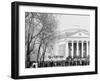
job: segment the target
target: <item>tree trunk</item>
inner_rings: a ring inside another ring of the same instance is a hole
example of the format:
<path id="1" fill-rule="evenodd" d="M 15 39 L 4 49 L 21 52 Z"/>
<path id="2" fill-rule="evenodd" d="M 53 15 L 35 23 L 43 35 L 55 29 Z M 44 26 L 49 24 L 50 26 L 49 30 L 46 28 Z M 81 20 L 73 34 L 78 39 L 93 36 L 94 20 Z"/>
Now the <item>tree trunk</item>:
<path id="1" fill-rule="evenodd" d="M 47 44 L 46 44 L 43 54 L 43 63 L 44 61 L 45 57 L 46 47 L 47 49 Z"/>
<path id="2" fill-rule="evenodd" d="M 30 57 L 29 54 L 30 56 L 29 51 L 29 44 L 28 42 L 27 49 L 27 57 L 26 62 L 27 66 L 26 66 L 28 69 L 30 61 Z"/>
<path id="3" fill-rule="evenodd" d="M 43 63 L 44 61 L 45 55 L 46 49 L 45 49 L 43 53 Z"/>
<path id="4" fill-rule="evenodd" d="M 40 49 L 42 45 L 42 43 L 41 41 L 38 49 L 37 60 L 38 63 L 39 59 Z"/>
<path id="5" fill-rule="evenodd" d="M 28 39 L 27 44 L 27 48 L 26 59 L 27 57 L 26 62 L 26 66 L 28 69 L 30 61 L 30 57 L 29 54 L 30 56 L 29 50 L 30 52 L 30 47 L 29 38 L 30 34 L 28 32 Z"/>

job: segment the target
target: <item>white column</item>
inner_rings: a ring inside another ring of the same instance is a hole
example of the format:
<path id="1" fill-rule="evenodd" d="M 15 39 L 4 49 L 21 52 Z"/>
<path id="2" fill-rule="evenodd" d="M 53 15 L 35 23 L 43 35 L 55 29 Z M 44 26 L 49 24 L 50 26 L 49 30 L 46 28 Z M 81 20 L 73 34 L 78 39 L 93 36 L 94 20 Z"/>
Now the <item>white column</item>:
<path id="1" fill-rule="evenodd" d="M 77 51 L 76 56 L 79 56 L 79 52 L 78 41 L 77 42 Z"/>
<path id="2" fill-rule="evenodd" d="M 90 55 L 90 40 L 88 43 L 88 55 Z"/>
<path id="3" fill-rule="evenodd" d="M 66 57 L 70 56 L 68 55 L 69 53 L 68 42 L 67 40 L 66 43 Z"/>
<path id="4" fill-rule="evenodd" d="M 72 54 L 71 55 L 73 59 L 73 49 L 74 51 L 73 46 L 73 40 L 72 43 Z"/>
<path id="5" fill-rule="evenodd" d="M 83 56 L 83 40 L 82 42 L 82 58 Z"/>
<path id="6" fill-rule="evenodd" d="M 86 52 L 87 56 L 89 55 L 88 52 L 89 54 L 88 49 L 89 51 L 88 46 L 88 40 L 87 43 L 87 48 L 86 46 L 87 50 L 87 54 Z"/>

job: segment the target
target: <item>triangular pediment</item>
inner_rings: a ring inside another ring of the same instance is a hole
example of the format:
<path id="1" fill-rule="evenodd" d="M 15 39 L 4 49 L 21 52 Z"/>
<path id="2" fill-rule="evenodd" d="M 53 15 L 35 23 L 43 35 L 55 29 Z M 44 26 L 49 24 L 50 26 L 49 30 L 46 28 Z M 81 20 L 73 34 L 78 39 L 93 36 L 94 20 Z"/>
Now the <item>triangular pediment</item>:
<path id="1" fill-rule="evenodd" d="M 80 32 L 77 32 L 71 35 L 70 37 L 89 37 L 89 34 L 86 32 L 78 31 Z"/>

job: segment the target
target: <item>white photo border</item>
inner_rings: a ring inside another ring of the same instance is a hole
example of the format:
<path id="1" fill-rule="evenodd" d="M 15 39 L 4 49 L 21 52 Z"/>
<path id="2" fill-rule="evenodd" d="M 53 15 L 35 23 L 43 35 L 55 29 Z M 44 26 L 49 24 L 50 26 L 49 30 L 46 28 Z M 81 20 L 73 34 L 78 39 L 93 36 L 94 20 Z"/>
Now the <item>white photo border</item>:
<path id="1" fill-rule="evenodd" d="M 75 9 L 69 8 L 64 8 L 48 7 L 34 6 L 30 6 L 20 5 L 19 8 L 19 76 L 34 75 L 50 74 L 68 73 L 84 72 L 96 71 L 95 70 L 95 30 L 94 32 L 95 28 L 95 10 L 81 9 L 73 8 Z M 85 66 L 69 67 L 61 67 L 45 68 L 30 68 L 26 69 L 25 66 L 25 12 L 39 12 L 44 13 L 42 12 L 47 13 L 60 13 L 69 14 L 67 13 L 72 14 L 84 14 L 88 15 L 86 14 L 90 15 L 90 55 L 91 53 L 90 60 L 90 64 L 89 66 Z"/>

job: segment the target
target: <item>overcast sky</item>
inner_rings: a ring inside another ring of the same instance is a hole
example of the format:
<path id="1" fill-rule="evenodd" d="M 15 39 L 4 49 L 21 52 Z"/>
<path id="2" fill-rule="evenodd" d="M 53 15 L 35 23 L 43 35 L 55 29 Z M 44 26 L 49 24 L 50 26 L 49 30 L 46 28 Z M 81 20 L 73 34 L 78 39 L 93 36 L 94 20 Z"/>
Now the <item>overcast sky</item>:
<path id="1" fill-rule="evenodd" d="M 61 31 L 62 31 L 66 29 L 67 31 L 67 29 L 71 29 L 76 28 L 74 29 L 79 28 L 86 29 L 89 33 L 90 31 L 90 16 L 88 15 L 71 15 L 73 14 L 69 15 L 68 14 L 64 15 L 60 14 L 61 15 L 57 14 L 56 13 L 56 17 L 58 21 L 58 29 L 56 30 Z"/>

